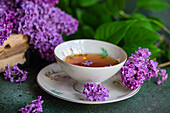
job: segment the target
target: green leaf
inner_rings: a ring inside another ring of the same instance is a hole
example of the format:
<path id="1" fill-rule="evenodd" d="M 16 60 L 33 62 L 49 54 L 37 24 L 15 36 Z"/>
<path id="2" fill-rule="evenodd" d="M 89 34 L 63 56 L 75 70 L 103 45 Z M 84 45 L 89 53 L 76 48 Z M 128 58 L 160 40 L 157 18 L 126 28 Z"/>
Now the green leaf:
<path id="1" fill-rule="evenodd" d="M 155 42 L 160 39 L 160 36 L 155 32 L 146 28 L 142 27 L 137 27 L 132 25 L 126 33 L 121 43 L 120 44 L 121 47 L 123 47 L 123 49 L 127 52 L 128 56 L 129 56 L 137 50 L 138 50 L 138 47 L 146 48 L 150 48 L 149 49 L 152 54 L 152 56 L 156 55 L 160 50 L 154 45 Z"/>
<path id="2" fill-rule="evenodd" d="M 102 52 L 104 52 L 99 55 L 108 56 L 107 49 L 106 51 L 103 47 L 102 50 Z"/>
<path id="3" fill-rule="evenodd" d="M 142 26 L 150 30 L 159 31 L 157 30 L 163 29 L 160 27 L 163 27 L 163 23 L 161 19 L 155 17 L 151 17 L 147 18 L 147 17 L 141 14 L 137 13 L 136 13 L 132 15 L 131 15 L 130 19 L 138 19 L 138 22 L 135 23 L 136 26 Z"/>
<path id="4" fill-rule="evenodd" d="M 114 15 L 115 14 L 119 12 L 120 10 L 124 10 L 125 6 L 125 0 L 105 0 L 105 2 L 109 12 Z"/>
<path id="5" fill-rule="evenodd" d="M 112 21 L 112 19 L 107 11 L 105 6 L 104 3 L 102 4 L 96 4 L 83 10 L 82 15 L 82 20 L 84 23 L 85 24 L 94 27 L 92 28 L 96 28 L 102 24 L 108 22 Z"/>
<path id="6" fill-rule="evenodd" d="M 60 4 L 55 5 L 58 7 L 62 10 L 69 14 L 73 15 L 73 12 L 69 5 L 69 0 L 62 0 L 58 3 Z"/>
<path id="7" fill-rule="evenodd" d="M 56 90 L 51 90 L 52 92 L 60 95 L 60 94 L 64 94 L 63 93 L 55 91 Z"/>
<path id="8" fill-rule="evenodd" d="M 147 17 L 141 14 L 138 13 L 131 15 L 130 19 L 132 19 L 139 20 L 132 25 L 138 27 L 143 27 L 150 30 L 153 30 L 153 28 L 150 22 L 149 22 Z"/>
<path id="9" fill-rule="evenodd" d="M 164 40 L 162 41 L 161 42 L 159 45 L 160 50 L 161 48 L 161 55 L 165 58 L 163 59 L 167 59 L 170 60 L 170 49 L 169 49 L 166 41 Z"/>
<path id="10" fill-rule="evenodd" d="M 71 2 L 70 3 L 73 9 L 74 8 L 76 7 L 79 6 L 79 1 L 77 0 L 67 0 Z M 61 1 L 63 0 L 59 0 Z M 60 3 L 60 2 L 59 1 L 59 3 Z"/>
<path id="11" fill-rule="evenodd" d="M 78 0 L 78 1 L 80 5 L 80 6 L 85 7 L 87 7 L 95 4 L 99 1 L 97 0 Z"/>
<path id="12" fill-rule="evenodd" d="M 75 10 L 77 19 L 79 21 L 79 25 L 82 25 L 83 24 L 82 17 L 82 10 L 78 8 Z"/>
<path id="13" fill-rule="evenodd" d="M 151 44 L 148 46 L 140 44 L 138 45 L 137 43 L 136 45 L 132 45 L 128 46 L 129 45 L 124 45 L 122 48 L 127 52 L 128 56 L 128 57 L 132 55 L 130 54 L 134 54 L 135 52 L 136 51 L 137 51 L 139 47 L 145 48 L 149 48 L 149 51 L 152 53 L 151 57 L 154 57 L 159 51 L 160 53 L 160 49 L 158 48 L 153 44 Z"/>
<path id="14" fill-rule="evenodd" d="M 134 13 L 136 14 L 132 14 L 130 18 L 133 19 L 142 19 L 140 18 L 145 19 L 146 19 L 148 18 L 144 15 L 139 13 Z"/>
<path id="15" fill-rule="evenodd" d="M 150 21 L 151 27 L 152 25 L 153 30 L 158 31 L 162 29 L 162 28 L 155 23 L 151 22 Z M 164 25 L 162 20 L 159 18 L 154 17 L 150 17 L 147 19 L 154 21 L 156 21 L 162 24 L 163 25 Z"/>
<path id="16" fill-rule="evenodd" d="M 154 45 L 154 43 L 151 44 L 145 47 L 149 48 L 149 50 L 152 54 L 151 53 L 151 57 L 155 57 L 157 53 L 159 53 L 161 50 Z"/>
<path id="17" fill-rule="evenodd" d="M 136 21 L 134 20 L 131 20 L 127 21 L 119 21 L 107 23 L 102 25 L 96 30 L 95 39 L 100 40 L 107 41 L 114 44 L 118 44 L 122 39 L 125 35 L 125 34 L 129 28 L 131 24 L 132 24 Z"/>
<path id="18" fill-rule="evenodd" d="M 155 62 L 157 61 L 157 58 L 155 57 L 151 59 Z"/>
<path id="19" fill-rule="evenodd" d="M 68 40 L 79 39 L 94 39 L 94 32 L 92 28 L 89 26 L 85 25 L 81 27 L 80 26 L 77 32 L 69 36 L 63 35 L 63 40 L 68 41 Z"/>
<path id="20" fill-rule="evenodd" d="M 164 40 L 160 43 L 159 48 L 163 49 L 167 49 L 167 45 L 165 40 Z"/>
<path id="21" fill-rule="evenodd" d="M 165 9 L 165 8 L 169 8 L 170 6 L 170 5 L 162 0 L 138 0 L 137 3 L 138 9 L 147 9 L 155 11 L 159 11 Z"/>

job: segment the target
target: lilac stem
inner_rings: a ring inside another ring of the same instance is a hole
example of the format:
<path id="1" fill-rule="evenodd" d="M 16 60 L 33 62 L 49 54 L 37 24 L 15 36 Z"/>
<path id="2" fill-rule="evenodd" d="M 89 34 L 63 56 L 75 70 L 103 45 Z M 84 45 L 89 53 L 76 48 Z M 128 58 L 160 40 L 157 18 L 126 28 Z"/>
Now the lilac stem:
<path id="1" fill-rule="evenodd" d="M 159 67 L 164 67 L 170 65 L 170 61 L 159 65 L 157 66 Z"/>

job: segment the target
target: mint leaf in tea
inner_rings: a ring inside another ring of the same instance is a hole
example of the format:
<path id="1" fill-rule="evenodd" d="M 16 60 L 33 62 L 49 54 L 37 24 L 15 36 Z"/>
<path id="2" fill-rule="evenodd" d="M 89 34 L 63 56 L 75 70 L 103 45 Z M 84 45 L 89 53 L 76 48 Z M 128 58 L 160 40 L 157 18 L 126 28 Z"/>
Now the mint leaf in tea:
<path id="1" fill-rule="evenodd" d="M 77 54 L 73 55 L 67 56 L 65 60 L 64 61 L 68 63 L 80 66 L 89 67 L 101 67 L 112 66 L 120 63 L 120 59 L 117 60 L 117 59 L 112 58 L 108 56 L 106 56 L 99 54 Z"/>

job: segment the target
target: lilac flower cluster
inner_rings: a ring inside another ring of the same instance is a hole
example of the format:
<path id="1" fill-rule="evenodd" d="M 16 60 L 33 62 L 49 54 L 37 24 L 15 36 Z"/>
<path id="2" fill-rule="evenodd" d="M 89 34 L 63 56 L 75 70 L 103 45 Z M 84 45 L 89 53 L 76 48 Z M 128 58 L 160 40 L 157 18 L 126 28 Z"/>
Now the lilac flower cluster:
<path id="1" fill-rule="evenodd" d="M 143 81 L 146 80 L 150 80 L 150 78 L 154 76 L 159 76 L 157 75 L 158 71 L 156 68 L 157 68 L 158 63 L 153 61 L 152 59 L 151 61 L 149 57 L 152 54 L 149 51 L 149 49 L 143 49 L 140 47 L 139 46 L 139 50 L 134 53 L 136 54 L 132 54 L 132 56 L 128 58 L 127 62 L 125 64 L 121 69 L 121 75 L 122 73 L 121 79 L 122 77 L 122 82 L 128 87 L 132 89 L 135 89 L 142 85 Z M 150 62 L 148 61 L 150 60 Z"/>
<path id="2" fill-rule="evenodd" d="M 18 6 L 20 6 L 21 3 L 25 1 L 33 1 L 31 2 L 42 4 L 40 3 L 45 3 L 53 7 L 54 7 L 54 5 L 59 3 L 59 0 L 0 0 L 0 7 L 7 9 L 5 8 L 12 10 L 16 10 Z"/>
<path id="3" fill-rule="evenodd" d="M 43 0 L 44 2 L 52 5 L 53 7 L 56 3 L 57 4 L 60 2 L 57 0 Z"/>
<path id="4" fill-rule="evenodd" d="M 105 101 L 105 97 L 109 97 L 109 91 L 106 87 L 105 89 L 103 85 L 94 83 L 92 84 L 86 83 L 88 84 L 84 84 L 84 88 L 82 94 L 84 94 L 86 99 L 92 101 L 98 101 L 96 100 L 101 101 Z"/>
<path id="5" fill-rule="evenodd" d="M 32 48 L 35 49 L 39 50 L 40 53 L 43 59 L 44 58 L 50 61 L 54 61 L 55 59 L 53 52 L 55 47 L 59 44 L 63 42 L 62 35 L 63 34 L 69 35 L 74 33 L 78 28 L 78 21 L 58 8 L 53 7 L 51 4 L 58 3 L 58 0 L 11 0 L 11 5 L 8 5 L 10 1 L 7 2 L 3 0 L 0 0 L 5 2 L 0 2 L 0 7 L 5 6 L 11 10 L 13 10 L 16 12 L 16 16 L 17 20 L 15 27 L 13 30 L 14 33 L 23 34 L 30 36 L 30 42 L 29 42 Z"/>
<path id="6" fill-rule="evenodd" d="M 16 63 L 16 65 L 12 67 L 12 70 L 9 66 L 8 64 L 5 68 L 5 70 L 4 77 L 5 75 L 4 79 L 7 80 L 8 78 L 11 82 L 15 82 L 13 81 L 17 82 L 21 82 L 26 80 L 27 78 L 27 72 L 19 69 L 17 65 Z"/>
<path id="7" fill-rule="evenodd" d="M 34 100 L 29 104 L 25 106 L 25 107 L 20 109 L 19 111 L 21 111 L 23 113 L 39 113 L 43 112 L 43 110 L 42 105 L 44 101 L 40 99 L 42 98 L 42 96 L 38 96 L 38 99 Z"/>
<path id="8" fill-rule="evenodd" d="M 166 74 L 166 70 L 164 69 L 160 69 L 159 67 L 158 79 L 157 83 L 158 85 L 162 83 L 164 83 L 164 81 L 166 81 L 168 77 L 168 74 Z"/>
<path id="9" fill-rule="evenodd" d="M 92 62 L 86 61 L 81 63 L 84 65 L 87 65 L 88 66 L 94 63 Z"/>
<path id="10" fill-rule="evenodd" d="M 4 41 L 8 39 L 7 38 L 11 35 L 12 31 L 13 28 L 15 23 L 16 23 L 15 17 L 15 13 L 13 11 L 2 9 L 0 7 L 0 45 L 3 45 Z"/>
<path id="11" fill-rule="evenodd" d="M 55 59 L 53 53 L 55 47 L 59 44 L 63 42 L 62 38 L 62 34 L 64 34 L 68 35 L 72 34 L 77 30 L 78 26 L 78 21 L 73 18 L 69 15 L 66 14 L 58 8 L 50 7 L 50 5 L 44 3 L 38 4 L 33 3 L 35 2 L 30 1 L 26 1 L 21 4 L 21 8 L 19 9 L 18 10 L 19 14 L 18 12 L 19 19 L 17 23 L 18 23 L 17 29 L 18 33 L 20 33 L 31 36 L 30 37 L 30 43 L 33 47 L 34 49 L 38 49 L 42 57 L 48 60 L 54 61 Z"/>
<path id="12" fill-rule="evenodd" d="M 145 80 L 150 80 L 152 76 L 153 77 L 158 77 L 158 75 L 159 69 L 157 68 L 158 64 L 158 62 L 154 62 L 152 59 L 151 61 L 149 56 L 152 54 L 150 53 L 148 48 L 144 49 L 143 50 L 140 46 L 138 51 L 135 51 L 135 54 L 132 54 L 132 56 L 130 56 L 125 64 L 121 69 L 121 77 L 123 84 L 125 84 L 127 88 L 135 89 L 142 85 Z M 164 74 L 163 72 L 162 74 Z"/>
<path id="13" fill-rule="evenodd" d="M 41 4 L 41 3 L 45 3 L 50 5 L 53 6 L 56 4 L 60 3 L 59 2 L 58 0 L 26 0 L 29 1 L 33 1 L 33 2 Z M 20 2 L 23 1 L 27 1 L 25 0 L 15 0 Z"/>

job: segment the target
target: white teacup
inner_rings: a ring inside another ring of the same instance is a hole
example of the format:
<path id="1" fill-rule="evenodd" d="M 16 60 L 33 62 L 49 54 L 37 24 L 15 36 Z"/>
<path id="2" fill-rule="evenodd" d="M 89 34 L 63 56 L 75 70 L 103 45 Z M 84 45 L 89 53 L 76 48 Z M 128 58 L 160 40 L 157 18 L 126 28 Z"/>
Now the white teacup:
<path id="1" fill-rule="evenodd" d="M 54 53 L 57 61 L 63 70 L 74 79 L 81 83 L 99 83 L 104 81 L 108 79 L 114 75 L 119 71 L 126 61 L 127 57 L 127 55 L 125 51 L 119 47 L 110 43 L 94 40 L 85 39 L 81 40 L 74 40 L 65 42 L 60 44 L 55 48 Z M 85 67 L 71 64 L 64 61 L 67 56 L 76 54 L 85 53 L 101 54 L 103 52 L 102 49 L 103 47 L 106 51 L 107 49 L 108 56 L 109 56 L 115 59 L 120 58 L 122 58 L 121 59 L 120 63 L 113 66 L 107 67 Z"/>

